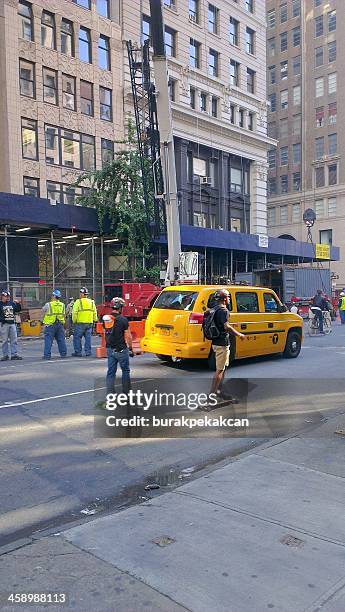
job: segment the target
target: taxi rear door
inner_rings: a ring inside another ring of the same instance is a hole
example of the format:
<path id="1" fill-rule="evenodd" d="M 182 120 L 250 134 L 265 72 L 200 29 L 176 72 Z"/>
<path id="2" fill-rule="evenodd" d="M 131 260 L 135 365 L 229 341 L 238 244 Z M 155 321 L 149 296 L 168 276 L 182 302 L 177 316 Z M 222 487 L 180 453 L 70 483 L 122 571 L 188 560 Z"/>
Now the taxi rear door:
<path id="1" fill-rule="evenodd" d="M 236 354 L 237 358 L 249 357 L 259 355 L 265 353 L 265 341 L 263 337 L 263 326 L 261 320 L 259 295 L 259 291 L 248 289 L 234 289 L 232 293 L 234 305 L 234 312 L 229 321 L 235 324 L 235 329 L 245 335 L 245 340 L 236 339 Z"/>
<path id="2" fill-rule="evenodd" d="M 264 348 L 265 354 L 278 353 L 283 351 L 285 347 L 287 322 L 285 313 L 280 312 L 280 304 L 274 293 L 269 290 L 265 290 L 261 292 L 260 298 L 260 309 L 262 313 L 262 327 L 264 339 Z"/>

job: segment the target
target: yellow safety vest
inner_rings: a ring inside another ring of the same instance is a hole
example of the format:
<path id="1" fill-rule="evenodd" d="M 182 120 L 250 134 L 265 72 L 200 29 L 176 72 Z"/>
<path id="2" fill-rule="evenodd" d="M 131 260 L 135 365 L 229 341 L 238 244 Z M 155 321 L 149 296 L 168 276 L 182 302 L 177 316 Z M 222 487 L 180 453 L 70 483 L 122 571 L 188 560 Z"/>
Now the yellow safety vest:
<path id="1" fill-rule="evenodd" d="M 345 297 L 342 297 L 341 300 L 340 310 L 345 310 Z"/>
<path id="2" fill-rule="evenodd" d="M 72 317 L 73 323 L 86 323 L 91 324 L 97 320 L 97 312 L 95 304 L 93 300 L 88 298 L 80 298 L 75 301 L 73 308 Z"/>
<path id="3" fill-rule="evenodd" d="M 43 322 L 46 325 L 52 325 L 58 321 L 63 324 L 65 323 L 65 306 L 62 302 L 58 301 L 51 301 L 48 305 L 48 312 L 44 315 Z"/>

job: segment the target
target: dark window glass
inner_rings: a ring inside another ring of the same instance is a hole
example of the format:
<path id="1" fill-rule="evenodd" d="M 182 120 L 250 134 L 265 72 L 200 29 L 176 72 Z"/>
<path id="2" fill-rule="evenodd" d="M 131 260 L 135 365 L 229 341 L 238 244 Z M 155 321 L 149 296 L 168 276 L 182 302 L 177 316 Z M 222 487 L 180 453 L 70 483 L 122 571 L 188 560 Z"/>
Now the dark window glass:
<path id="1" fill-rule="evenodd" d="M 112 91 L 109 89 L 100 86 L 100 118 L 106 121 L 112 121 Z"/>
<path id="2" fill-rule="evenodd" d="M 83 170 L 90 171 L 95 169 L 95 138 L 92 136 L 81 134 L 81 167 Z"/>
<path id="3" fill-rule="evenodd" d="M 46 163 L 51 164 L 58 165 L 61 163 L 60 160 L 59 139 L 58 128 L 50 125 L 45 125 L 45 139 L 46 159 Z"/>
<path id="4" fill-rule="evenodd" d="M 80 107 L 81 113 L 90 116 L 94 116 L 93 90 L 93 84 L 89 82 L 81 80 L 80 83 Z"/>
<path id="5" fill-rule="evenodd" d="M 41 19 L 41 45 L 51 49 L 56 49 L 56 39 L 55 20 L 55 16 L 51 13 L 47 11 L 43 11 Z"/>
<path id="6" fill-rule="evenodd" d="M 218 10 L 214 5 L 210 4 L 208 6 L 208 31 L 212 33 L 217 34 L 218 30 Z"/>
<path id="7" fill-rule="evenodd" d="M 19 26 L 19 34 L 21 38 L 31 41 L 34 40 L 34 29 L 33 22 L 32 5 L 24 0 L 20 0 L 18 4 Z"/>
<path id="8" fill-rule="evenodd" d="M 254 45 L 255 31 L 248 27 L 246 29 L 246 49 L 247 53 L 252 54 L 254 54 Z"/>
<path id="9" fill-rule="evenodd" d="M 240 64 L 234 60 L 230 60 L 230 84 L 233 86 L 239 87 L 239 76 Z"/>
<path id="10" fill-rule="evenodd" d="M 236 299 L 237 311 L 240 313 L 252 313 L 259 312 L 259 308 L 258 299 L 257 293 L 253 292 L 237 292 L 236 295 Z"/>
<path id="11" fill-rule="evenodd" d="M 247 91 L 250 93 L 254 94 L 255 92 L 255 71 L 251 70 L 252 69 L 247 68 Z"/>
<path id="12" fill-rule="evenodd" d="M 73 23 L 63 18 L 61 22 L 61 52 L 66 55 L 70 56 L 74 56 L 75 52 L 74 51 L 74 36 Z"/>
<path id="13" fill-rule="evenodd" d="M 158 297 L 153 306 L 153 308 L 165 309 L 172 310 L 187 310 L 191 311 L 193 307 L 198 296 L 198 292 L 192 291 L 178 291 L 173 290 L 171 291 L 163 291 Z"/>
<path id="14" fill-rule="evenodd" d="M 270 293 L 264 293 L 264 302 L 265 312 L 268 313 L 277 313 L 279 310 L 279 305 L 274 295 Z"/>
<path id="15" fill-rule="evenodd" d="M 194 22 L 198 23 L 199 21 L 199 0 L 189 0 L 189 19 Z"/>
<path id="16" fill-rule="evenodd" d="M 218 74 L 219 56 L 218 52 L 212 49 L 209 49 L 208 66 L 209 75 L 217 78 Z"/>
<path id="17" fill-rule="evenodd" d="M 335 164 L 333 164 L 328 166 L 328 184 L 331 185 L 336 185 L 337 183 L 337 165 Z"/>
<path id="18" fill-rule="evenodd" d="M 23 178 L 23 191 L 24 195 L 32 196 L 36 197 L 40 197 L 39 180 L 38 178 L 34 178 L 25 176 Z"/>
<path id="19" fill-rule="evenodd" d="M 38 159 L 37 132 L 37 121 L 29 119 L 23 118 L 22 117 L 21 124 L 22 153 L 23 158 L 27 159 L 36 160 Z"/>
<path id="20" fill-rule="evenodd" d="M 142 20 L 142 43 L 146 42 L 145 41 L 150 39 L 151 34 L 150 17 L 145 15 L 143 15 Z"/>
<path id="21" fill-rule="evenodd" d="M 21 95 L 33 98 L 35 98 L 35 64 L 27 61 L 23 59 L 19 59 L 19 64 L 20 91 Z"/>
<path id="22" fill-rule="evenodd" d="M 80 26 L 79 33 L 79 59 L 87 63 L 92 63 L 91 46 L 91 40 L 90 31 L 86 28 Z"/>
<path id="23" fill-rule="evenodd" d="M 172 29 L 168 27 L 165 27 L 165 48 L 167 56 L 174 57 L 176 56 L 176 32 Z"/>
<path id="24" fill-rule="evenodd" d="M 75 77 L 66 74 L 62 74 L 63 107 L 67 109 L 75 111 L 76 109 L 76 81 Z"/>
<path id="25" fill-rule="evenodd" d="M 110 140 L 105 139 L 101 139 L 101 149 L 102 167 L 112 162 L 114 158 L 114 143 Z"/>
<path id="26" fill-rule="evenodd" d="M 214 96 L 212 96 L 211 103 L 211 113 L 213 117 L 217 117 L 218 115 L 218 98 Z"/>
<path id="27" fill-rule="evenodd" d="M 97 0 L 96 2 L 96 6 L 98 14 L 104 17 L 109 18 L 110 16 L 110 11 L 109 0 Z"/>
<path id="28" fill-rule="evenodd" d="M 48 103 L 56 105 L 58 104 L 58 81 L 57 72 L 53 70 L 43 67 L 43 100 Z"/>
<path id="29" fill-rule="evenodd" d="M 91 0 L 72 0 L 74 3 L 85 8 L 90 9 L 91 9 Z"/>
<path id="30" fill-rule="evenodd" d="M 196 68 L 200 68 L 200 43 L 195 40 L 191 38 L 190 41 L 190 60 L 189 62 L 191 67 Z"/>
<path id="31" fill-rule="evenodd" d="M 229 34 L 230 43 L 236 46 L 238 46 L 239 40 L 239 21 L 232 17 L 230 17 Z"/>
<path id="32" fill-rule="evenodd" d="M 99 67 L 105 70 L 110 70 L 111 65 L 110 58 L 110 45 L 109 38 L 101 34 L 99 37 L 98 49 L 98 53 Z"/>

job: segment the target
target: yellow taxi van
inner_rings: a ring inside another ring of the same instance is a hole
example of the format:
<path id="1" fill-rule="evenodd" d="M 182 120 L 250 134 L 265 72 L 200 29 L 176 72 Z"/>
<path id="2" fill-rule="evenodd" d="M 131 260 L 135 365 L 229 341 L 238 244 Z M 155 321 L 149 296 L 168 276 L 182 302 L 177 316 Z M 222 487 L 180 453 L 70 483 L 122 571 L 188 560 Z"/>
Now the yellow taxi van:
<path id="1" fill-rule="evenodd" d="M 215 305 L 214 294 L 221 286 L 211 285 L 181 285 L 167 287 L 160 293 L 148 315 L 145 325 L 145 335 L 141 341 L 142 351 L 156 354 L 162 361 L 193 359 L 208 359 L 210 368 L 214 368 L 214 357 L 210 341 L 204 338 L 202 326 L 204 312 Z M 242 341 L 236 341 L 236 337 L 231 337 L 231 359 L 237 359 L 281 353 L 288 358 L 294 358 L 299 355 L 303 339 L 303 321 L 301 317 L 288 311 L 273 291 L 267 288 L 231 285 L 226 287 L 230 294 L 230 302 L 228 308 L 230 312 L 229 322 L 247 337 Z"/>

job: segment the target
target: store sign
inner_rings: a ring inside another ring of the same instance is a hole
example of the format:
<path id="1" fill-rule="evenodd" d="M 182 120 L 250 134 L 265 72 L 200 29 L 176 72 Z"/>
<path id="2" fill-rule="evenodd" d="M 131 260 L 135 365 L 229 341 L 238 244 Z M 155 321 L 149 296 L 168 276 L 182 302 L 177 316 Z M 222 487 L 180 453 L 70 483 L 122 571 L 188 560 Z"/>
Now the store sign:
<path id="1" fill-rule="evenodd" d="M 268 236 L 263 234 L 258 234 L 258 246 L 264 248 L 268 248 Z"/>
<path id="2" fill-rule="evenodd" d="M 330 246 L 325 244 L 316 244 L 316 259 L 319 259 L 330 260 Z"/>

